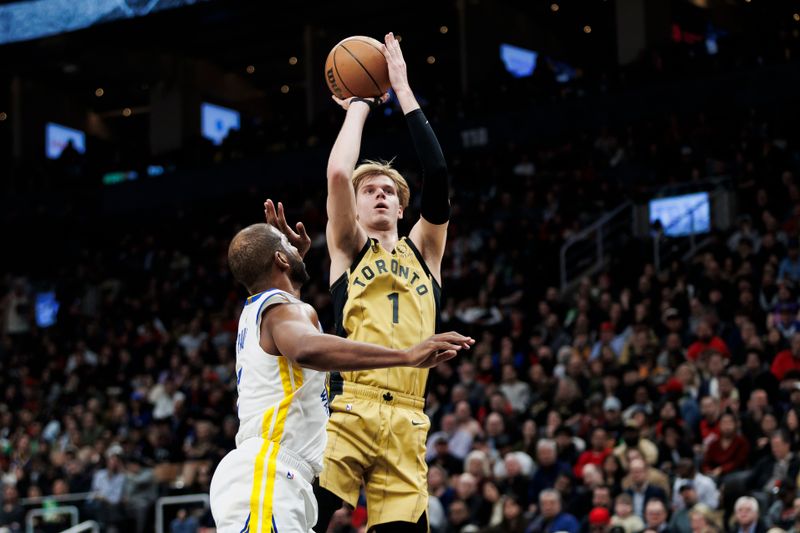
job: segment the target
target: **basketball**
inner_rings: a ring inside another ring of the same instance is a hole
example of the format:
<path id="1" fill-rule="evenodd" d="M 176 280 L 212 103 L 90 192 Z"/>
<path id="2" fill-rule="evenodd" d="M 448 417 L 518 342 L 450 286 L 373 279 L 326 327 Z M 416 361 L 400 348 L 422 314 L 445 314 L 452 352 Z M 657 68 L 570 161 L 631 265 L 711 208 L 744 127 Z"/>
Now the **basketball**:
<path id="1" fill-rule="evenodd" d="M 333 47 L 326 60 L 325 71 L 326 81 L 331 92 L 340 99 L 344 99 L 354 96 L 365 98 L 381 96 L 387 92 L 390 87 L 387 62 L 381 49 L 382 43 L 375 39 L 363 36 L 352 36 L 343 40 Z"/>

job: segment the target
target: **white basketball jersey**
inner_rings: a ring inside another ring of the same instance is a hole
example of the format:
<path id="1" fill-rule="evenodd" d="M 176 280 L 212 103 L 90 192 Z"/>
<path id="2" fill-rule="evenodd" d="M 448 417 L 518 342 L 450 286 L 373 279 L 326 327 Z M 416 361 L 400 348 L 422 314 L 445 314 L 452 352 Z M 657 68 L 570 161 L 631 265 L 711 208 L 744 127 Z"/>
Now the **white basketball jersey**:
<path id="1" fill-rule="evenodd" d="M 237 448 L 247 439 L 258 436 L 287 448 L 308 462 L 318 474 L 322 468 L 322 458 L 326 443 L 326 425 L 329 415 L 328 398 L 326 386 L 326 373 L 300 367 L 282 355 L 266 353 L 260 346 L 260 331 L 262 315 L 270 306 L 284 304 L 294 304 L 307 305 L 284 291 L 273 289 L 249 297 L 240 317 L 236 348 L 236 365 L 238 397 L 238 416 L 241 424 L 236 437 Z"/>

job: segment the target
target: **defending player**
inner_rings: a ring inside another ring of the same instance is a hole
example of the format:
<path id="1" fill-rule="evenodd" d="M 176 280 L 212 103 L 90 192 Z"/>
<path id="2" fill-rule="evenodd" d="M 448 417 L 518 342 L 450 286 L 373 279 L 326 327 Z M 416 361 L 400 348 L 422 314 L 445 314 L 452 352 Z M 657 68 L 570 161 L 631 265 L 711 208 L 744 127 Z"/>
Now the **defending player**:
<path id="1" fill-rule="evenodd" d="M 328 166 L 327 241 L 331 259 L 330 278 L 339 334 L 354 340 L 377 343 L 392 348 L 407 348 L 434 333 L 437 324 L 441 277 L 440 272 L 450 212 L 447 168 L 440 146 L 410 88 L 400 44 L 390 32 L 382 49 L 387 60 L 391 84 L 406 118 L 423 171 L 424 183 L 421 200 L 421 216 L 407 237 L 398 237 L 398 222 L 409 202 L 409 188 L 404 178 L 388 164 L 368 162 L 355 168 L 359 155 L 363 127 L 371 108 L 379 103 L 358 98 L 335 101 L 347 111 L 344 123 L 330 154 Z M 368 531 L 427 531 L 427 468 L 424 457 L 429 421 L 423 411 L 427 369 L 394 368 L 375 371 L 351 371 L 331 374 L 331 418 L 328 425 L 328 441 L 318 493 L 321 517 L 315 531 L 324 532 L 332 514 L 341 504 L 340 498 L 355 507 L 361 484 L 365 484 L 368 516 Z"/>
<path id="2" fill-rule="evenodd" d="M 357 370 L 402 365 L 429 367 L 455 356 L 458 350 L 468 347 L 472 340 L 455 333 L 437 334 L 407 351 L 351 341 L 321 333 L 315 310 L 298 299 L 301 285 L 308 279 L 300 253 L 277 228 L 262 223 L 249 226 L 238 233 L 229 245 L 228 260 L 234 275 L 250 292 L 241 316 L 236 346 L 239 430 L 236 437 L 237 448 L 226 455 L 215 472 L 211 484 L 211 508 L 219 532 L 310 532 L 317 519 L 317 508 L 311 483 L 321 470 L 326 438 L 325 426 L 328 419 L 328 401 L 325 381 L 328 369 Z M 305 231 L 300 240 L 307 247 Z"/>

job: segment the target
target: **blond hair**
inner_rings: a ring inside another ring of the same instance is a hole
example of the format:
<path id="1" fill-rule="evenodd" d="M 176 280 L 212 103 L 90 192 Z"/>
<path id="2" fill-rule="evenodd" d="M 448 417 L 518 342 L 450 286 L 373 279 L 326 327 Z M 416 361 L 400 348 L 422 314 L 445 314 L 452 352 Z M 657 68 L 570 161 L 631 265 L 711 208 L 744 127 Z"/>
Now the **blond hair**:
<path id="1" fill-rule="evenodd" d="M 397 190 L 400 206 L 404 209 L 408 206 L 410 198 L 410 190 L 407 182 L 397 170 L 393 168 L 390 161 L 380 161 L 366 160 L 354 169 L 352 180 L 354 190 L 357 194 L 360 185 L 365 179 L 374 177 L 384 175 L 393 181 Z"/>

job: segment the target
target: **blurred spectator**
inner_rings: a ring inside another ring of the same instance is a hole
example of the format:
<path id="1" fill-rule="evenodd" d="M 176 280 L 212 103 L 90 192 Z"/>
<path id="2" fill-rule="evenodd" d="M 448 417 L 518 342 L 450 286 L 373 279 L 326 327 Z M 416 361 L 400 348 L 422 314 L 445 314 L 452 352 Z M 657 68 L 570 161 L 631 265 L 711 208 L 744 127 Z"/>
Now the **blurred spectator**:
<path id="1" fill-rule="evenodd" d="M 675 479 L 673 483 L 673 491 L 672 510 L 682 510 L 685 502 L 680 492 L 681 487 L 690 484 L 696 493 L 699 502 L 711 509 L 717 509 L 719 501 L 719 491 L 715 482 L 710 478 L 696 471 L 693 460 L 687 458 L 681 460 L 677 466 Z"/>
<path id="2" fill-rule="evenodd" d="M 737 250 L 741 241 L 746 238 L 749 241 L 756 252 L 759 250 L 760 244 L 760 238 L 757 231 L 753 226 L 751 217 L 745 214 L 738 217 L 738 229 L 728 238 L 727 245 L 730 251 L 733 252 Z"/>
<path id="3" fill-rule="evenodd" d="M 579 524 L 575 517 L 567 513 L 562 511 L 562 503 L 560 493 L 552 489 L 544 489 L 539 496 L 539 513 L 526 529 L 526 533 L 556 533 L 562 531 L 569 533 L 578 533 L 579 529 Z"/>
<path id="4" fill-rule="evenodd" d="M 614 505 L 614 514 L 611 520 L 611 525 L 622 527 L 625 533 L 637 533 L 644 528 L 644 520 L 634 513 L 633 502 L 630 494 L 622 493 L 616 497 Z"/>
<path id="5" fill-rule="evenodd" d="M 679 509 L 674 510 L 669 522 L 669 528 L 674 533 L 688 533 L 692 532 L 692 526 L 690 514 L 695 506 L 699 502 L 697 492 L 692 482 L 687 481 L 682 483 L 676 493 L 681 499 L 681 505 Z"/>
<path id="6" fill-rule="evenodd" d="M 469 452 L 472 446 L 473 436 L 469 432 L 458 427 L 455 415 L 449 414 L 442 417 L 442 430 L 435 432 L 428 436 L 426 458 L 429 462 L 436 456 L 435 444 L 443 438 L 448 444 L 448 451 L 456 458 L 463 460 Z"/>
<path id="7" fill-rule="evenodd" d="M 697 503 L 691 510 L 689 514 L 691 529 L 691 533 L 718 533 L 720 529 L 712 513 L 711 509 L 702 503 Z"/>
<path id="8" fill-rule="evenodd" d="M 780 332 L 784 339 L 791 340 L 800 330 L 800 323 L 797 319 L 798 305 L 786 302 L 777 305 L 777 320 L 774 315 L 770 317 L 773 326 Z"/>
<path id="9" fill-rule="evenodd" d="M 523 507 L 517 499 L 514 493 L 510 493 L 502 498 L 502 520 L 496 525 L 486 528 L 480 530 L 480 533 L 524 533 L 525 529 L 525 523 L 523 513 Z"/>
<path id="10" fill-rule="evenodd" d="M 645 513 L 647 502 L 654 498 L 666 501 L 667 497 L 666 492 L 662 489 L 651 484 L 648 479 L 648 465 L 641 459 L 635 459 L 631 461 L 630 470 L 632 485 L 626 492 L 631 496 L 634 512 L 638 516 L 646 520 Z"/>
<path id="11" fill-rule="evenodd" d="M 428 469 L 428 488 L 430 496 L 439 500 L 443 509 L 448 509 L 450 504 L 455 497 L 455 489 L 448 484 L 448 479 L 447 472 L 439 466 L 433 465 Z"/>
<path id="12" fill-rule="evenodd" d="M 607 533 L 610 528 L 611 519 L 610 514 L 608 509 L 604 507 L 594 507 L 588 514 L 589 531 L 592 533 Z"/>
<path id="13" fill-rule="evenodd" d="M 608 446 L 609 440 L 606 430 L 602 427 L 595 427 L 591 433 L 590 444 L 591 448 L 581 453 L 574 467 L 574 473 L 577 478 L 583 478 L 583 469 L 586 464 L 592 464 L 601 466 L 608 455 L 612 453 L 612 448 Z"/>
<path id="14" fill-rule="evenodd" d="M 28 289 L 24 280 L 18 279 L 13 283 L 12 290 L 7 293 L 0 304 L 0 308 L 3 312 L 3 316 L 4 332 L 13 337 L 19 337 L 30 333 L 32 325 L 32 318 L 33 308 Z"/>
<path id="15" fill-rule="evenodd" d="M 469 512 L 469 522 L 475 524 L 486 523 L 491 513 L 491 504 L 484 499 L 481 493 L 481 488 L 478 484 L 478 480 L 472 475 L 468 473 L 464 473 L 457 477 L 455 488 L 456 501 L 465 503 Z"/>
<path id="16" fill-rule="evenodd" d="M 25 522 L 25 511 L 20 502 L 18 493 L 15 486 L 7 484 L 3 486 L 2 494 L 3 496 L 2 505 L 0 505 L 0 525 L 8 527 L 12 533 L 22 532 Z"/>
<path id="17" fill-rule="evenodd" d="M 533 463 L 529 456 L 523 452 L 513 452 L 506 455 L 503 464 L 503 475 L 496 476 L 501 479 L 499 487 L 504 494 L 514 494 L 518 504 L 527 509 L 531 503 L 534 503 L 530 495 L 529 489 L 531 482 L 531 471 L 533 468 Z"/>
<path id="18" fill-rule="evenodd" d="M 448 522 L 447 533 L 461 533 L 464 528 L 469 525 L 475 525 L 471 519 L 468 505 L 463 500 L 454 500 L 449 507 L 448 516 Z"/>
<path id="19" fill-rule="evenodd" d="M 430 493 L 429 498 L 427 513 L 431 533 L 442 533 L 445 529 L 447 525 L 447 517 L 444 508 L 440 499 L 431 494 Z M 430 491 L 430 485 L 429 487 L 429 493 Z"/>
<path id="20" fill-rule="evenodd" d="M 170 533 L 196 533 L 198 526 L 198 520 L 187 512 L 187 510 L 183 508 L 178 510 L 177 515 L 170 523 Z"/>
<path id="21" fill-rule="evenodd" d="M 427 462 L 429 466 L 440 466 L 447 472 L 454 474 L 460 474 L 462 471 L 462 465 L 464 461 L 460 460 L 450 453 L 448 442 L 444 436 L 437 436 L 434 445 L 434 454 Z"/>
<path id="22" fill-rule="evenodd" d="M 700 402 L 700 412 L 702 416 L 699 426 L 699 438 L 700 442 L 706 445 L 712 441 L 719 438 L 720 431 L 719 429 L 720 403 L 718 399 L 712 396 L 704 396 Z"/>
<path id="23" fill-rule="evenodd" d="M 748 457 L 750 446 L 748 442 L 738 431 L 738 422 L 734 413 L 726 412 L 720 417 L 719 424 L 720 433 L 719 438 L 712 440 L 706 449 L 702 466 L 702 470 L 711 477 L 719 478 L 724 475 L 739 470 L 745 466 Z"/>
<path id="24" fill-rule="evenodd" d="M 800 371 L 800 332 L 792 334 L 791 341 L 791 347 L 778 353 L 775 358 L 771 367 L 771 371 L 777 380 L 781 381 L 788 372 L 793 371 Z"/>
<path id="25" fill-rule="evenodd" d="M 600 327 L 600 337 L 595 343 L 592 348 L 590 358 L 592 360 L 600 358 L 604 349 L 610 349 L 615 358 L 619 358 L 626 338 L 622 335 L 616 335 L 614 324 L 609 321 L 602 323 Z"/>
<path id="26" fill-rule="evenodd" d="M 794 526 L 797 515 L 797 510 L 795 503 L 797 496 L 797 488 L 796 481 L 790 478 L 786 478 L 782 480 L 775 500 L 768 510 L 766 514 L 765 520 L 767 527 L 776 527 L 788 531 Z"/>
<path id="27" fill-rule="evenodd" d="M 175 387 L 175 382 L 170 378 L 166 376 L 163 381 L 153 386 L 148 395 L 148 401 L 154 405 L 152 415 L 155 420 L 163 420 L 171 417 L 175 412 L 177 405 L 185 401 L 186 395 Z"/>
<path id="28" fill-rule="evenodd" d="M 696 361 L 701 356 L 710 350 L 716 351 L 726 357 L 730 357 L 730 352 L 725 342 L 719 336 L 714 335 L 712 326 L 708 320 L 704 320 L 699 323 L 696 332 L 697 340 L 688 347 L 687 354 L 687 358 L 692 361 Z"/>
<path id="29" fill-rule="evenodd" d="M 754 498 L 749 496 L 742 496 L 736 500 L 734 507 L 734 519 L 732 533 L 766 533 L 766 528 L 760 518 L 758 501 Z"/>
<path id="30" fill-rule="evenodd" d="M 644 515 L 645 526 L 645 530 L 652 530 L 661 533 L 671 533 L 667 521 L 668 513 L 665 501 L 657 497 L 653 497 L 647 501 Z"/>
<path id="31" fill-rule="evenodd" d="M 636 449 L 640 451 L 642 455 L 649 465 L 656 464 L 658 457 L 658 449 L 654 443 L 648 439 L 641 437 L 640 423 L 633 419 L 629 419 L 625 424 L 621 443 L 612 452 L 623 461 L 623 465 L 627 461 L 626 456 L 627 450 L 632 449 Z"/>
<path id="32" fill-rule="evenodd" d="M 125 516 L 123 500 L 126 483 L 126 474 L 121 457 L 123 451 L 121 447 L 115 444 L 106 451 L 106 468 L 97 471 L 92 481 L 92 495 L 89 505 L 98 522 L 106 526 L 109 531 L 115 531 L 124 520 Z"/>
<path id="33" fill-rule="evenodd" d="M 151 502 L 155 501 L 158 496 L 158 487 L 154 469 L 142 466 L 140 459 L 131 458 L 126 462 L 127 472 L 124 500 L 126 504 L 127 514 L 135 520 L 136 533 L 144 533 L 152 522 L 150 518 Z"/>
<path id="34" fill-rule="evenodd" d="M 800 472 L 800 459 L 792 452 L 790 437 L 786 429 L 776 429 L 769 438 L 769 442 L 771 453 L 762 459 L 753 467 L 748 480 L 748 486 L 765 501 L 770 501 L 771 496 L 780 486 L 781 480 L 788 477 L 795 480 Z"/>
<path id="35" fill-rule="evenodd" d="M 782 259 L 779 266 L 778 275 L 778 280 L 781 281 L 787 280 L 796 283 L 800 280 L 800 241 L 796 238 L 791 238 L 787 244 L 787 256 Z"/>
<path id="36" fill-rule="evenodd" d="M 535 500 L 539 499 L 539 494 L 544 490 L 553 488 L 557 478 L 560 474 L 571 475 L 571 469 L 568 464 L 561 462 L 557 460 L 557 449 L 555 441 L 548 439 L 542 439 L 537 444 L 537 452 L 536 461 L 537 469 L 533 476 L 530 487 L 531 498 Z M 559 500 L 559 511 L 561 503 Z"/>
<path id="37" fill-rule="evenodd" d="M 527 410 L 530 400 L 530 385 L 519 380 L 516 369 L 509 363 L 502 366 L 502 379 L 499 389 L 508 398 L 514 412 L 518 413 L 522 413 Z"/>

